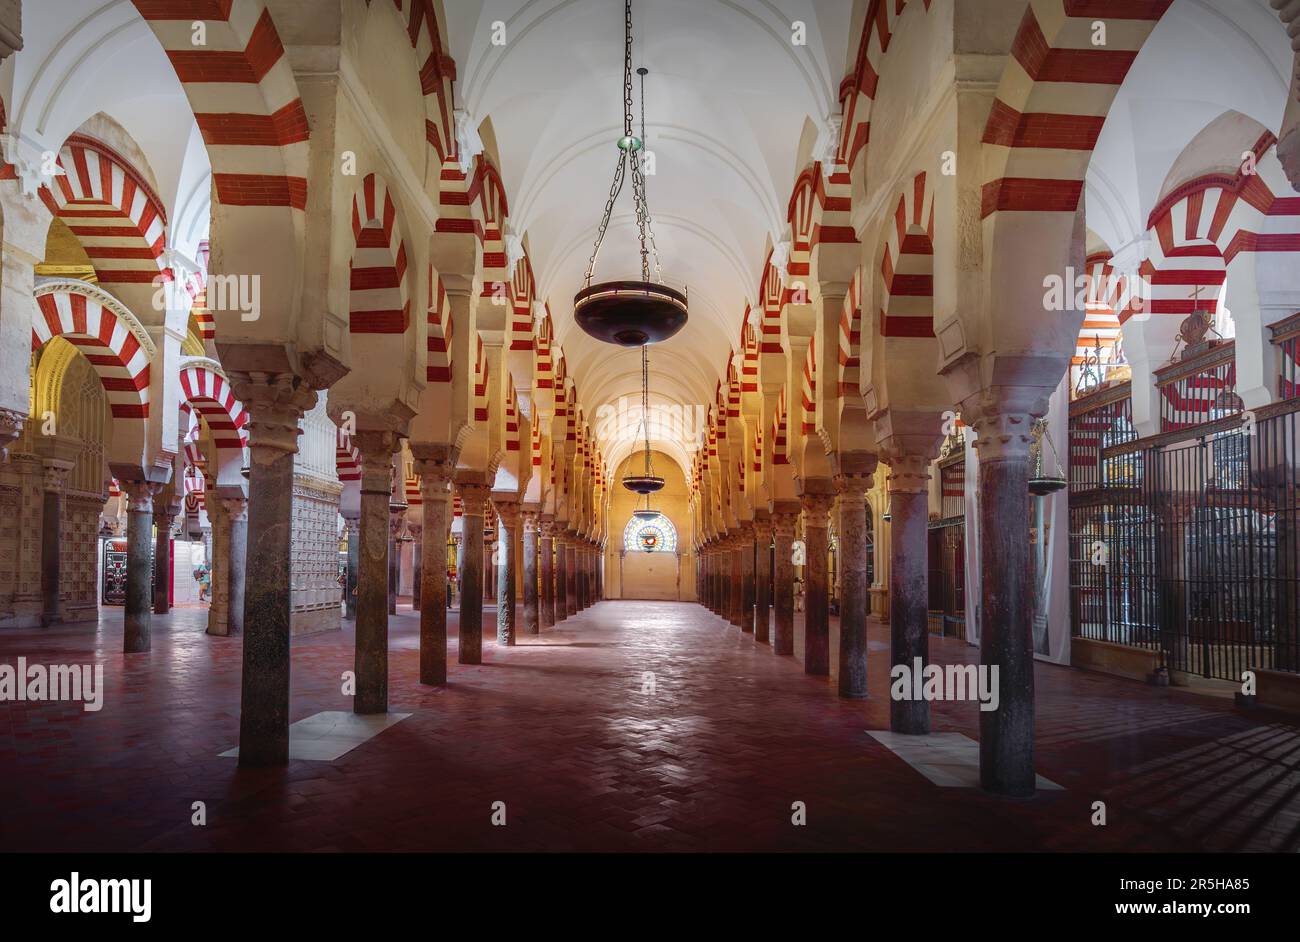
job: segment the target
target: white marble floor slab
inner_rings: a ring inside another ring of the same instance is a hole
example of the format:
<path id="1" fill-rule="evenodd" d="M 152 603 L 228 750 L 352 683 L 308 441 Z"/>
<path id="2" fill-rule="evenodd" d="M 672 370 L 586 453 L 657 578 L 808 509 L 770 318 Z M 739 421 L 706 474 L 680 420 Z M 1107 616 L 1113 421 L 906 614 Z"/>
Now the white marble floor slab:
<path id="1" fill-rule="evenodd" d="M 289 731 L 289 758 L 317 761 L 333 761 L 411 715 L 410 713 L 394 713 L 362 715 L 344 711 L 324 711 L 291 724 Z M 236 747 L 219 754 L 223 757 L 237 757 L 240 750 Z"/>
<path id="2" fill-rule="evenodd" d="M 961 733 L 934 733 L 924 736 L 900 734 L 888 731 L 868 730 L 867 733 L 936 785 L 942 787 L 979 788 L 979 743 Z M 1061 786 L 1038 774 L 1035 785 L 1041 790 L 1062 790 Z"/>

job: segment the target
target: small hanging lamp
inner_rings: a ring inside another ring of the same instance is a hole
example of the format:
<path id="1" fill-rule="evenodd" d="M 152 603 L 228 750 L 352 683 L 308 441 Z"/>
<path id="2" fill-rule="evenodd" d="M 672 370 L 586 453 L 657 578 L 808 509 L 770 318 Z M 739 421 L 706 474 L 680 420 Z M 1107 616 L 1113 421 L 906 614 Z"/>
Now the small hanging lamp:
<path id="1" fill-rule="evenodd" d="M 1052 450 L 1058 469 L 1062 466 L 1048 434 L 1048 424 L 1045 418 L 1037 419 L 1031 429 L 1035 440 L 1031 445 L 1031 451 L 1034 455 L 1034 468 L 1028 483 L 1029 492 L 1034 496 L 1042 497 L 1064 489 L 1068 483 L 1064 475 L 1059 471 L 1053 475 L 1043 473 L 1043 443 L 1045 439 L 1048 446 Z"/>
<path id="2" fill-rule="evenodd" d="M 580 327 L 595 339 L 622 346 L 636 347 L 669 339 L 684 326 L 688 318 L 688 295 L 664 285 L 652 228 L 641 161 L 645 137 L 644 67 L 637 70 L 641 80 L 641 137 L 633 134 L 632 95 L 632 33 L 631 0 L 625 0 L 625 29 L 623 97 L 625 107 L 623 135 L 617 142 L 619 155 L 614 177 L 585 275 L 584 286 L 574 297 L 574 316 Z M 597 259 L 615 204 L 630 171 L 639 237 L 642 279 L 592 283 Z M 656 278 L 652 283 L 650 258 L 653 253 Z"/>
<path id="3" fill-rule="evenodd" d="M 642 495 L 648 495 L 662 489 L 665 482 L 663 478 L 655 474 L 652 461 L 649 437 L 648 410 L 648 359 L 647 346 L 641 346 L 642 369 L 642 407 L 641 422 L 644 433 L 644 473 L 639 475 L 629 475 L 624 477 L 621 482 L 626 489 Z"/>

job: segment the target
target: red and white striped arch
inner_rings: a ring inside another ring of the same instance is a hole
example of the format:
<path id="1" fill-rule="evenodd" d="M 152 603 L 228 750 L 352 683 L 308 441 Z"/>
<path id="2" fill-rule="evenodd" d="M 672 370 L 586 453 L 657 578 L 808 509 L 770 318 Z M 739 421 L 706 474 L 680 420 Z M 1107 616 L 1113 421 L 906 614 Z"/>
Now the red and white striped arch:
<path id="1" fill-rule="evenodd" d="M 1078 208 L 1091 155 L 1111 104 L 1143 44 L 1174 0 L 1029 0 L 983 134 L 986 153 L 981 215 L 986 218 L 1001 212 L 1074 213 Z M 1107 21 L 1106 45 L 1093 45 L 1095 22 Z"/>
<path id="2" fill-rule="evenodd" d="M 538 389 L 550 390 L 554 389 L 555 383 L 553 355 L 553 324 L 550 317 L 549 306 L 546 306 L 544 315 L 539 324 L 536 332 L 535 361 L 535 384 Z"/>
<path id="3" fill-rule="evenodd" d="M 441 279 L 430 270 L 433 287 L 430 296 L 434 299 L 427 316 L 427 354 L 426 377 L 429 384 L 449 385 L 452 381 L 451 343 L 453 332 L 453 323 L 451 306 Z"/>
<path id="4" fill-rule="evenodd" d="M 384 181 L 375 174 L 368 174 L 353 199 L 351 224 L 355 242 L 350 275 L 350 333 L 355 334 L 403 334 L 410 325 L 410 294 L 407 276 L 408 257 L 406 243 L 396 205 Z"/>
<path id="5" fill-rule="evenodd" d="M 535 286 L 530 262 L 526 255 L 516 262 L 511 285 L 511 318 L 509 324 L 508 349 L 523 351 L 533 350 L 534 343 L 533 300 Z"/>
<path id="6" fill-rule="evenodd" d="M 285 207 L 304 211 L 307 197 L 306 163 L 309 128 L 295 79 L 271 15 L 261 0 L 133 0 L 135 7 L 157 35 L 188 97 L 211 158 L 216 199 L 225 207 Z M 192 24 L 203 20 L 206 30 L 206 46 L 194 46 Z"/>
<path id="7" fill-rule="evenodd" d="M 774 411 L 772 432 L 773 438 L 773 465 L 789 465 L 786 396 L 786 389 L 783 385 Z"/>
<path id="8" fill-rule="evenodd" d="M 816 343 L 809 343 L 802 368 L 801 400 L 802 410 L 801 430 L 806 437 L 816 434 L 816 401 L 817 379 Z"/>
<path id="9" fill-rule="evenodd" d="M 771 262 L 771 252 L 765 262 L 760 291 L 762 302 L 762 325 L 760 343 L 760 352 L 766 354 L 782 354 L 782 311 L 788 297 L 781 273 Z"/>
<path id="10" fill-rule="evenodd" d="M 504 416 L 506 433 L 505 438 L 507 452 L 521 452 L 521 441 L 518 402 L 517 397 L 513 389 L 509 389 L 507 393 Z"/>
<path id="11" fill-rule="evenodd" d="M 760 346 L 759 335 L 750 322 L 750 310 L 747 307 L 741 330 L 741 392 L 746 393 L 755 393 L 759 391 L 759 364 Z"/>
<path id="12" fill-rule="evenodd" d="M 858 394 L 860 374 L 862 269 L 858 269 L 850 283 L 842 308 L 839 327 L 839 386 L 841 396 Z"/>
<path id="13" fill-rule="evenodd" d="M 60 281 L 38 284 L 34 291 L 37 309 L 32 324 L 32 351 L 38 350 L 54 337 L 61 337 L 73 344 L 90 362 L 107 393 L 112 418 L 139 423 L 142 432 L 144 421 L 149 417 L 151 366 L 156 351 L 144 328 L 125 308 L 106 293 L 89 284 Z"/>
<path id="14" fill-rule="evenodd" d="M 475 422 L 486 422 L 489 417 L 489 401 L 488 392 L 490 365 L 487 359 L 481 337 L 476 339 L 476 351 L 473 394 L 473 417 Z"/>
<path id="15" fill-rule="evenodd" d="M 296 79 L 271 15 L 262 0 L 131 0 L 162 46 L 185 92 L 209 155 L 215 201 L 211 238 L 218 249 L 208 282 L 225 275 L 248 277 L 263 275 L 260 300 L 265 309 L 287 319 L 293 313 L 304 262 L 304 219 L 308 191 L 307 176 L 309 127 Z M 194 23 L 204 24 L 206 45 L 194 46 Z"/>
<path id="16" fill-rule="evenodd" d="M 99 283 L 111 293 L 121 297 L 123 285 L 151 285 L 165 269 L 164 252 L 166 241 L 166 215 L 163 206 L 141 174 L 116 152 L 95 138 L 79 134 L 71 136 L 61 149 L 56 163 L 64 172 L 39 193 L 51 212 L 59 216 L 76 236 L 94 266 Z"/>
<path id="17" fill-rule="evenodd" d="M 881 272 L 884 293 L 880 332 L 886 337 L 918 338 L 934 336 L 933 307 L 933 242 L 935 215 L 933 188 L 927 187 L 927 174 L 921 171 L 914 178 L 912 184 L 899 198 L 882 257 Z"/>
<path id="18" fill-rule="evenodd" d="M 1150 314 L 1185 316 L 1199 305 L 1193 294 L 1202 287 L 1200 307 L 1216 312 L 1222 285 L 1231 278 L 1235 307 L 1258 309 L 1258 289 L 1252 265 L 1254 252 L 1300 252 L 1300 197 L 1276 195 L 1292 192 L 1276 154 L 1273 135 L 1268 134 L 1255 146 L 1259 156 L 1254 174 L 1212 174 L 1193 179 L 1175 189 L 1155 207 L 1148 221 L 1153 236 L 1150 256 L 1142 270 L 1151 282 Z M 1131 307 L 1119 315 L 1122 323 L 1130 319 L 1135 312 Z"/>
<path id="19" fill-rule="evenodd" d="M 454 155 L 455 141 L 451 85 L 455 78 L 455 64 L 445 51 L 432 0 L 392 0 L 396 9 L 405 16 L 407 33 L 419 67 L 419 77 L 424 98 L 426 139 L 432 151 L 430 156 L 431 166 L 440 167 L 444 160 Z"/>
<path id="20" fill-rule="evenodd" d="M 1075 354 L 1071 361 L 1071 389 L 1077 388 L 1085 358 L 1097 357 L 1099 372 L 1115 358 L 1121 332 L 1121 323 L 1116 308 L 1120 301 L 1120 285 L 1111 263 L 1112 256 L 1109 250 L 1090 254 L 1086 261 L 1086 276 L 1087 280 L 1085 318 L 1079 332 Z"/>
<path id="21" fill-rule="evenodd" d="M 837 161 L 851 168 L 868 147 L 872 104 L 877 94 L 883 62 L 900 18 L 908 5 L 908 0 L 869 0 L 853 68 L 840 85 L 840 99 L 844 117 Z M 932 0 L 923 0 L 924 8 L 928 11 Z"/>
<path id="22" fill-rule="evenodd" d="M 346 484 L 353 482 L 361 482 L 361 470 L 359 450 L 352 442 L 349 434 L 344 428 L 338 428 L 336 442 L 336 474 L 340 482 Z"/>
<path id="23" fill-rule="evenodd" d="M 249 415 L 232 390 L 225 376 L 215 368 L 215 362 L 190 360 L 181 364 L 180 387 L 186 402 L 201 416 L 207 425 L 218 458 L 217 485 L 240 484 L 244 449 L 248 442 L 247 427 Z"/>

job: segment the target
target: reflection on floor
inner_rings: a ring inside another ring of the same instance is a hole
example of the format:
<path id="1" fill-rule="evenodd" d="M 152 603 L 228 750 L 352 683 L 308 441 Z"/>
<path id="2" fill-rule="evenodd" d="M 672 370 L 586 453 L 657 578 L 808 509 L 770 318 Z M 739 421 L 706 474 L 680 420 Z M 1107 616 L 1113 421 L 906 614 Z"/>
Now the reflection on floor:
<path id="1" fill-rule="evenodd" d="M 104 664 L 104 708 L 91 713 L 72 703 L 0 703 L 0 850 L 821 850 L 1298 850 L 1298 727 L 1238 712 L 1228 702 L 1042 664 L 1037 667 L 1037 770 L 1060 787 L 1026 801 L 997 800 L 973 788 L 939 786 L 869 731 L 888 730 L 887 627 L 871 623 L 870 700 L 840 701 L 830 685 L 693 604 L 607 601 L 510 649 L 485 640 L 482 666 L 457 666 L 451 642 L 450 684 L 440 689 L 418 685 L 418 616 L 403 606 L 390 620 L 390 720 L 409 714 L 377 735 L 347 737 L 346 749 L 293 760 L 286 769 L 248 771 L 220 755 L 238 741 L 241 641 L 204 635 L 202 609 L 182 609 L 154 620 L 154 647 L 148 654 L 121 655 L 121 610 L 108 610 L 98 626 L 0 632 L 0 663 Z M 322 713 L 352 715 L 339 678 L 353 666 L 352 633 L 349 629 L 294 641 L 290 719 L 311 729 Z M 978 706 L 970 702 L 933 703 L 933 741 L 978 739 Z M 930 650 L 937 663 L 972 663 L 977 651 L 960 642 L 934 638 Z M 191 825 L 193 801 L 206 802 L 207 826 Z M 1107 826 L 1091 825 L 1095 800 L 1107 803 Z M 807 824 L 791 823 L 801 801 Z M 490 608 L 484 638 L 495 636 Z"/>

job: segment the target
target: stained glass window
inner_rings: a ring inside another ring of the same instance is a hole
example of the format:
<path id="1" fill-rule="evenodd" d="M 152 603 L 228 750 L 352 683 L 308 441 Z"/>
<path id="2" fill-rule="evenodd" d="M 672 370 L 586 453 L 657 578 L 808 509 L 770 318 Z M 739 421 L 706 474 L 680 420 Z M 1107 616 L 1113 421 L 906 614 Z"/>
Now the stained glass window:
<path id="1" fill-rule="evenodd" d="M 624 541 L 625 552 L 656 552 L 675 553 L 677 548 L 677 533 L 671 521 L 661 513 L 652 517 L 642 518 L 633 516 L 625 528 Z"/>

